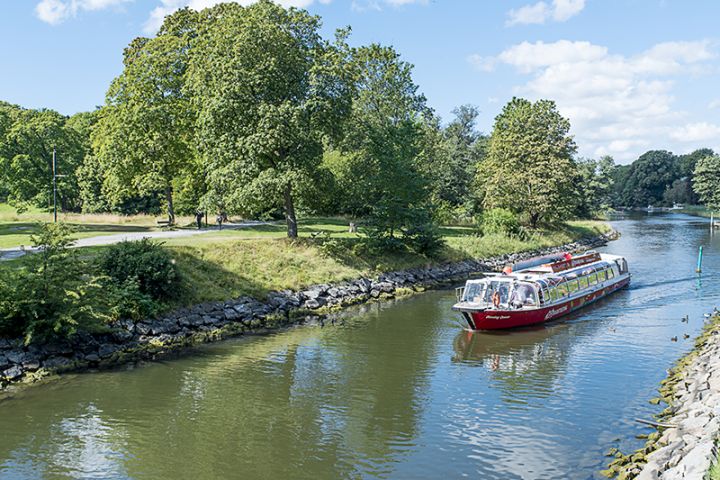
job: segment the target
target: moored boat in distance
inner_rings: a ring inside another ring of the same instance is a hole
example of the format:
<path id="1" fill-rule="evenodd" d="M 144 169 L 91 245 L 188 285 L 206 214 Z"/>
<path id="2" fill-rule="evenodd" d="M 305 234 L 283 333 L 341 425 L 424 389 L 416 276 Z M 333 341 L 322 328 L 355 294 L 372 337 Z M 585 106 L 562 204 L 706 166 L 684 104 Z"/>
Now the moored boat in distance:
<path id="1" fill-rule="evenodd" d="M 574 311 L 628 285 L 631 277 L 625 257 L 594 252 L 587 252 L 583 255 L 573 256 L 569 254 L 540 257 L 506 268 L 503 273 L 488 274 L 482 279 L 468 280 L 464 286 L 457 289 L 458 302 L 453 306 L 453 310 L 460 311 L 471 330 L 505 329 L 536 324 L 555 319 Z"/>

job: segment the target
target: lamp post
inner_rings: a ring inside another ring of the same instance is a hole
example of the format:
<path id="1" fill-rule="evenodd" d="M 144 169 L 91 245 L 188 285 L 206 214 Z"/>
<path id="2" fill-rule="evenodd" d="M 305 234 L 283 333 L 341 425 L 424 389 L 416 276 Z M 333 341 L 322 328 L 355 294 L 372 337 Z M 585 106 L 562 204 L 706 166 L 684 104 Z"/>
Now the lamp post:
<path id="1" fill-rule="evenodd" d="M 57 174 L 56 156 L 56 150 L 53 146 L 52 162 L 53 184 L 53 202 L 54 218 L 54 222 L 57 223 L 57 179 L 66 176 Z"/>

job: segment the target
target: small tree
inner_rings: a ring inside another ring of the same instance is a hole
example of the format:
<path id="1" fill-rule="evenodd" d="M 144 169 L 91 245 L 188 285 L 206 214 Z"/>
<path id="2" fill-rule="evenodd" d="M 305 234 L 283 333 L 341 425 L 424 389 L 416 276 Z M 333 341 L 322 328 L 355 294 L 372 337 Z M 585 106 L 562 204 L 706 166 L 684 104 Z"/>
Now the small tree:
<path id="1" fill-rule="evenodd" d="M 569 134 L 570 122 L 558 113 L 554 101 L 540 100 L 533 103 L 525 99 L 513 98 L 496 118 L 489 146 L 488 156 L 480 165 L 477 176 L 477 184 L 482 196 L 484 208 L 507 208 L 519 214 L 527 215 L 531 226 L 536 227 L 539 222 L 558 220 L 574 210 L 574 183 L 577 168 L 573 158 L 576 148 L 573 138 Z"/>
<path id="2" fill-rule="evenodd" d="M 720 209 L 720 156 L 716 155 L 712 155 L 704 158 L 697 161 L 694 172 L 693 189 L 698 196 L 701 202 L 710 210 L 716 210 Z"/>
<path id="3" fill-rule="evenodd" d="M 0 282 L 0 331 L 4 335 L 24 335 L 26 343 L 49 340 L 60 337 L 69 337 L 81 330 L 92 327 L 105 316 L 98 306 L 102 304 L 97 297 L 101 290 L 98 279 L 87 274 L 87 267 L 69 247 L 71 242 L 69 227 L 61 223 L 55 224 L 41 224 L 39 233 L 32 237 L 33 244 L 39 251 L 27 258 L 27 265 L 18 270 L 9 272 L 10 282 Z"/>

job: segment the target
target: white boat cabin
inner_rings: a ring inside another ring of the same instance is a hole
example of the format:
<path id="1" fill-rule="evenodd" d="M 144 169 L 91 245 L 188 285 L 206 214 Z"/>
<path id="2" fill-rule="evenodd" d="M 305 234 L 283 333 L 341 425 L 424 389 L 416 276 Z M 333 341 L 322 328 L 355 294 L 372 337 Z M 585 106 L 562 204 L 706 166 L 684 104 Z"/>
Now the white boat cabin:
<path id="1" fill-rule="evenodd" d="M 510 310 L 531 309 L 563 302 L 589 293 L 616 282 L 620 277 L 628 274 L 627 262 L 623 257 L 593 253 L 585 256 L 591 262 L 583 264 L 582 257 L 576 257 L 570 260 L 531 267 L 507 274 L 486 274 L 485 278 L 467 281 L 465 286 L 457 289 L 458 301 L 468 307 L 486 309 Z M 582 264 L 572 268 L 573 262 Z M 558 272 L 564 266 L 572 267 Z"/>

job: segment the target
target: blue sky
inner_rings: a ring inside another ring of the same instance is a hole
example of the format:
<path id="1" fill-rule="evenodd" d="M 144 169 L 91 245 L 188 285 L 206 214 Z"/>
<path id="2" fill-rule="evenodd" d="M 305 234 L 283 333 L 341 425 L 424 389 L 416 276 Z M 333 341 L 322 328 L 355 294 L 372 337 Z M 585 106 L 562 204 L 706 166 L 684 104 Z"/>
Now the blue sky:
<path id="1" fill-rule="evenodd" d="M 667 149 L 680 154 L 705 145 L 720 150 L 720 35 L 716 26 L 720 13 L 720 1 L 649 0 L 281 0 L 281 4 L 301 6 L 323 17 L 326 34 L 347 24 L 353 27 L 352 43 L 361 44 L 377 42 L 394 46 L 408 62 L 415 64 L 415 78 L 433 108 L 447 122 L 454 107 L 468 102 L 481 109 L 478 128 L 489 133 L 494 117 L 512 96 L 555 99 L 562 114 L 570 118 L 581 156 L 611 155 L 620 163 L 627 163 L 648 149 Z M 69 115 L 102 104 L 108 84 L 121 70 L 122 49 L 136 36 L 152 35 L 162 15 L 186 4 L 198 9 L 218 2 L 214 0 L 4 0 L 0 17 L 0 66 L 0 99 L 32 108 L 49 107 Z"/>

